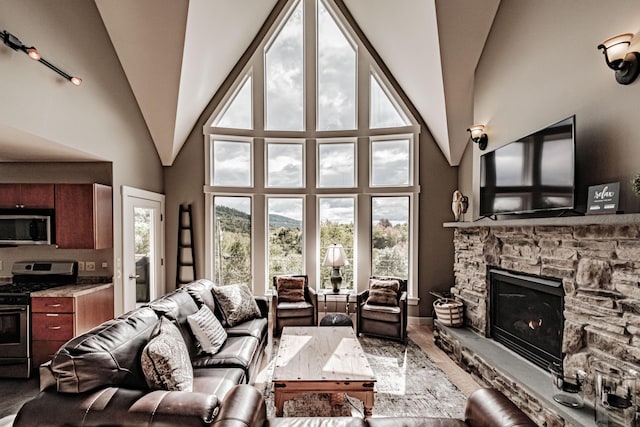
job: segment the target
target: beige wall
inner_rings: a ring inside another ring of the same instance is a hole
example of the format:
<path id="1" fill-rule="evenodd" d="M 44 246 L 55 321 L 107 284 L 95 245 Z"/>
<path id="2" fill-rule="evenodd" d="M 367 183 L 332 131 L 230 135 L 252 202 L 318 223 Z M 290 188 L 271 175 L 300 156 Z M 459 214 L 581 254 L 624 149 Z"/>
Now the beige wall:
<path id="1" fill-rule="evenodd" d="M 80 153 L 89 160 L 109 162 L 112 170 L 112 183 L 114 190 L 114 258 L 122 257 L 122 236 L 120 187 L 124 185 L 157 192 L 163 192 L 162 168 L 148 131 L 93 1 L 83 0 L 46 1 L 36 0 L 1 0 L 0 5 L 0 30 L 7 30 L 20 38 L 23 42 L 37 47 L 43 57 L 67 72 L 79 75 L 84 81 L 82 86 L 76 87 L 60 79 L 54 72 L 31 60 L 21 52 L 15 52 L 0 43 L 0 144 L 12 144 L 10 135 L 21 134 L 26 143 L 35 145 L 34 152 L 50 150 L 53 145 Z M 116 280 L 116 314 L 122 310 L 122 282 Z"/>
<path id="2" fill-rule="evenodd" d="M 626 212 L 639 212 L 640 202 L 630 190 L 629 182 L 633 175 L 640 172 L 640 128 L 638 124 L 638 101 L 640 97 L 640 80 L 626 87 L 615 82 L 614 74 L 605 64 L 603 56 L 596 46 L 609 37 L 626 32 L 635 33 L 640 30 L 640 2 L 632 0 L 613 0 L 605 2 L 597 0 L 523 0 L 521 1 L 502 1 L 476 73 L 474 113 L 474 122 L 488 124 L 489 151 L 575 113 L 577 125 L 577 196 L 584 209 L 588 185 L 621 181 L 620 208 Z M 459 177 L 461 187 L 475 190 L 474 206 L 477 206 L 478 188 L 478 157 L 480 153 L 474 144 L 473 151 L 468 150 L 460 168 Z"/>

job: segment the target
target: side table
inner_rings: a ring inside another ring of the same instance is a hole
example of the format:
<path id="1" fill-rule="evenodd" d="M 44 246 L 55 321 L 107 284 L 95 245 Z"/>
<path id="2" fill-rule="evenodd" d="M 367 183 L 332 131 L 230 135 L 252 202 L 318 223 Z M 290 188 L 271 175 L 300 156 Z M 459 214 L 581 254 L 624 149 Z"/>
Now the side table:
<path id="1" fill-rule="evenodd" d="M 318 297 L 322 297 L 324 306 L 324 314 L 326 315 L 328 312 L 327 297 L 332 296 L 336 297 L 336 307 L 338 302 L 342 299 L 344 299 L 346 306 L 346 314 L 348 317 L 350 313 L 349 308 L 349 299 L 352 294 L 351 290 L 347 289 L 342 289 L 341 288 L 339 292 L 335 292 L 331 289 L 322 289 L 317 292 Z M 319 318 L 319 312 L 318 315 Z"/>

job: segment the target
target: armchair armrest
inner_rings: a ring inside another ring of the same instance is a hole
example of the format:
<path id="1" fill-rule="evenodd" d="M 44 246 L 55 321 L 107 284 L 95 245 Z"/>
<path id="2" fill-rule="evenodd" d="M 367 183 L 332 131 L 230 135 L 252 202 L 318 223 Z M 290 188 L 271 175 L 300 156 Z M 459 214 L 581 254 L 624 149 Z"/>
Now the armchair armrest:
<path id="1" fill-rule="evenodd" d="M 398 300 L 399 304 L 402 304 L 406 305 L 407 301 L 407 292 L 405 291 L 403 291 L 400 296 Z"/>
<path id="2" fill-rule="evenodd" d="M 318 310 L 318 299 L 316 290 L 310 287 L 305 288 L 308 293 L 309 300 L 313 307 L 314 319 L 314 324 L 318 325 L 317 324 L 318 320 L 317 316 Z"/>
<path id="3" fill-rule="evenodd" d="M 217 412 L 218 400 L 215 395 L 198 392 L 137 390 L 118 387 L 108 387 L 93 391 L 75 394 L 71 393 L 60 393 L 51 388 L 24 404 L 18 413 L 13 425 L 17 427 L 51 424 L 54 420 L 56 425 L 112 425 L 116 423 L 122 426 L 142 426 L 161 425 L 200 426 L 209 424 Z"/>
<path id="4" fill-rule="evenodd" d="M 357 305 L 360 306 L 364 304 L 368 298 L 369 296 L 369 291 L 368 289 L 361 292 L 357 295 Z"/>
<path id="5" fill-rule="evenodd" d="M 225 396 L 220 404 L 218 412 L 214 419 L 212 426 L 261 426 L 265 423 L 266 417 L 266 407 L 263 396 L 260 391 L 254 387 L 249 385 L 236 385 Z"/>
<path id="6" fill-rule="evenodd" d="M 270 311 L 269 304 L 269 298 L 266 296 L 254 296 L 254 298 L 260 310 L 261 316 L 263 318 L 268 318 L 269 312 Z"/>

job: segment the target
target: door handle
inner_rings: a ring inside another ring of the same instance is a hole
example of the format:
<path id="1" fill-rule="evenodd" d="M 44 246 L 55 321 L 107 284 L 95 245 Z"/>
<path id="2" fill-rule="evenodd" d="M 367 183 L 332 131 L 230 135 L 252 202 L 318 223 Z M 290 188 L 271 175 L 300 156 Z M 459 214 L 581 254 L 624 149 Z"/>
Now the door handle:
<path id="1" fill-rule="evenodd" d="M 140 275 L 136 275 L 138 274 L 134 275 L 132 274 L 128 276 L 130 280 L 136 279 L 140 277 Z"/>

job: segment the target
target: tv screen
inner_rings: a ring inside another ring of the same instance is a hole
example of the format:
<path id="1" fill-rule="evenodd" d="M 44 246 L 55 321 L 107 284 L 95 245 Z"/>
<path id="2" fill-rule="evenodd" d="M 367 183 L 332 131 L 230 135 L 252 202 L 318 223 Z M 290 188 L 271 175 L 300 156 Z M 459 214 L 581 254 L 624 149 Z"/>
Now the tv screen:
<path id="1" fill-rule="evenodd" d="M 569 210 L 574 209 L 575 115 L 481 156 L 480 163 L 480 216 L 488 216 L 499 214 L 526 213 L 554 210 Z"/>

